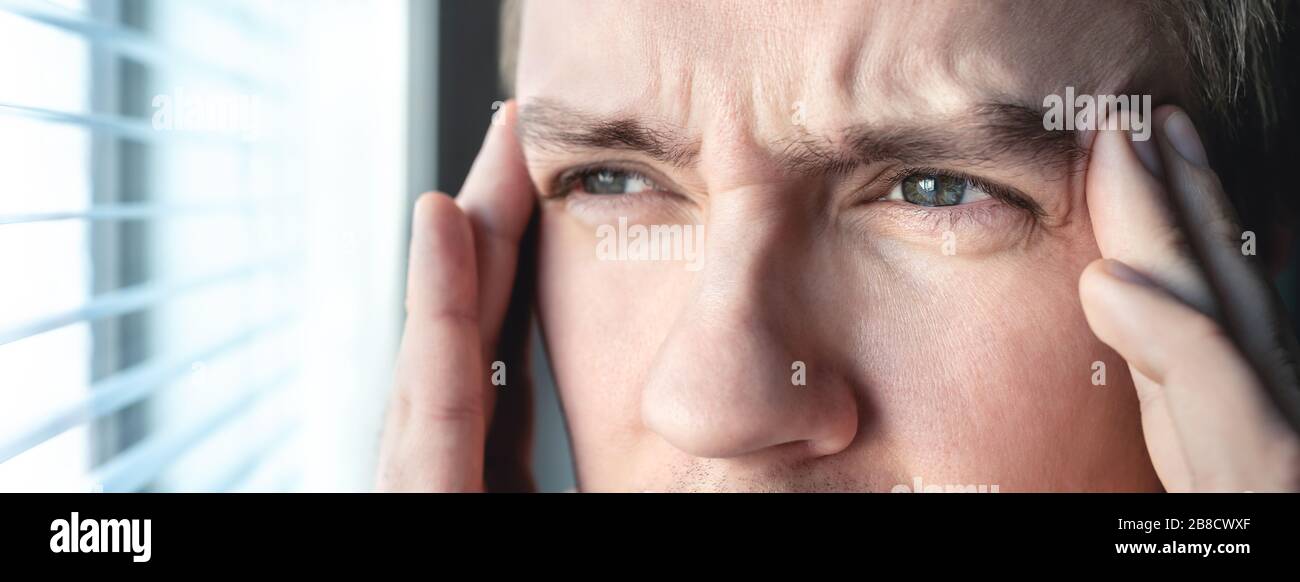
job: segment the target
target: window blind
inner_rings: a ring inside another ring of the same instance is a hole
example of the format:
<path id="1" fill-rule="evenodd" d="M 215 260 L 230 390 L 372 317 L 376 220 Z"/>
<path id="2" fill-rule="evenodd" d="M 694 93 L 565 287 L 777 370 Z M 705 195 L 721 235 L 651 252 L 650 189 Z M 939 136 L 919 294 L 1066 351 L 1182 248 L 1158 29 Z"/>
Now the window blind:
<path id="1" fill-rule="evenodd" d="M 252 479 L 284 485 L 293 482 L 298 469 L 285 451 L 299 424 L 289 391 L 300 375 L 301 359 L 291 339 L 300 331 L 296 300 L 306 297 L 299 273 L 305 260 L 297 227 L 306 206 L 292 174 L 303 147 L 277 130 L 292 122 L 291 64 L 280 56 L 291 17 L 263 3 L 224 0 L 211 2 L 0 0 L 0 74 L 16 71 L 0 90 L 0 153 L 0 216 L 0 437 L 0 490 L 238 490 Z M 187 128 L 159 127 L 159 112 L 185 97 L 208 103 L 191 109 L 226 122 Z M 237 119 L 251 119 L 252 103 L 257 105 L 260 136 L 251 140 Z"/>

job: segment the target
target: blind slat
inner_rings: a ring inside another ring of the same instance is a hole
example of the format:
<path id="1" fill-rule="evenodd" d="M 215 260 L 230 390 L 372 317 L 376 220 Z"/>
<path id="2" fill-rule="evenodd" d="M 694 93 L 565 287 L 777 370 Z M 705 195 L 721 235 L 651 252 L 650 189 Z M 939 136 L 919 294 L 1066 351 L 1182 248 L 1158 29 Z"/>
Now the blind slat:
<path id="1" fill-rule="evenodd" d="M 245 456 L 219 473 L 222 475 L 202 489 L 206 491 L 234 491 L 249 483 L 251 478 L 258 477 L 259 471 L 263 471 L 268 463 L 275 462 L 277 470 L 296 475 L 298 469 L 293 458 L 287 458 L 297 452 L 284 448 L 290 443 L 298 428 L 297 420 L 293 419 L 276 425 L 264 434 L 252 439 L 256 446 L 248 447 Z M 281 480 L 287 476 L 280 475 Z"/>
<path id="2" fill-rule="evenodd" d="M 78 113 L 0 102 L 0 114 L 8 114 L 48 122 L 75 125 L 110 134 L 143 142 L 186 140 L 231 144 L 243 147 L 251 144 L 236 132 L 202 131 L 163 131 L 154 129 L 152 122 L 118 115 L 112 115 L 88 113 Z"/>
<path id="3" fill-rule="evenodd" d="M 49 122 L 78 125 L 142 141 L 159 140 L 161 132 L 155 131 L 150 123 L 119 116 L 84 113 L 75 113 L 8 103 L 0 102 L 0 113 L 14 115 Z"/>
<path id="4" fill-rule="evenodd" d="M 170 68 L 187 72 L 196 70 L 205 71 L 209 76 L 226 80 L 232 84 L 247 88 L 263 88 L 272 86 L 274 82 L 268 77 L 253 75 L 244 71 L 235 71 L 171 46 L 166 46 L 150 37 L 123 27 L 103 23 L 64 7 L 36 0 L 0 0 L 0 9 L 83 37 L 120 55 L 163 68 Z"/>
<path id="5" fill-rule="evenodd" d="M 242 393 L 215 413 L 199 422 L 168 432 L 151 436 L 109 460 L 92 472 L 91 481 L 101 487 L 103 492 L 132 492 L 141 488 L 164 468 L 206 437 L 231 423 L 274 393 L 294 375 L 293 370 L 287 370 L 277 374 L 271 381 L 244 388 Z"/>
<path id="6" fill-rule="evenodd" d="M 90 321 L 130 313 L 203 288 L 251 277 L 257 274 L 290 267 L 295 264 L 291 259 L 283 258 L 241 266 L 222 273 L 194 280 L 176 282 L 162 281 L 121 289 L 103 294 L 86 304 L 70 310 L 32 320 L 0 331 L 0 346 L 83 321 Z"/>
<path id="7" fill-rule="evenodd" d="M 112 413 L 140 400 L 161 388 L 168 381 L 189 371 L 194 362 L 211 360 L 286 326 L 295 319 L 291 316 L 286 316 L 244 330 L 185 357 L 148 362 L 111 376 L 95 384 L 86 395 L 64 405 L 55 407 L 55 411 L 22 427 L 0 440 L 0 464 L 72 428 L 97 417 Z"/>
<path id="8" fill-rule="evenodd" d="M 0 225 L 61 221 L 66 220 L 84 220 L 95 221 L 153 219 L 168 218 L 177 216 L 243 213 L 262 213 L 275 212 L 278 203 L 276 199 L 256 200 L 245 199 L 236 201 L 186 204 L 129 203 L 100 204 L 81 210 L 51 211 L 8 214 L 0 214 Z"/>
<path id="9" fill-rule="evenodd" d="M 136 203 L 97 204 L 90 208 L 70 210 L 44 210 L 40 212 L 26 212 L 0 215 L 0 226 L 37 222 L 76 221 L 116 221 L 149 220 L 187 216 L 213 216 L 217 214 L 252 214 L 282 216 L 299 213 L 298 201 L 289 196 L 271 196 L 258 199 L 246 198 L 232 200 L 182 204 Z"/>

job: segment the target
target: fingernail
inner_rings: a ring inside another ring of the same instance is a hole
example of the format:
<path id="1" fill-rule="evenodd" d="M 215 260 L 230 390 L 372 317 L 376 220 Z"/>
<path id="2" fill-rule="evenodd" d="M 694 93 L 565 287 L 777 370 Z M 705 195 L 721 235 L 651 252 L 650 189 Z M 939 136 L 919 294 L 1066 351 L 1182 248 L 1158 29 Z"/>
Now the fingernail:
<path id="1" fill-rule="evenodd" d="M 1136 154 L 1149 173 L 1158 178 L 1163 178 L 1163 168 L 1159 152 L 1153 141 L 1149 140 L 1139 141 L 1129 140 Z"/>
<path id="2" fill-rule="evenodd" d="M 509 133 L 508 124 L 509 102 L 494 113 L 485 133 L 477 156 L 471 166 L 471 174 L 474 167 L 478 167 L 479 161 L 485 157 L 491 158 L 499 152 L 503 144 L 508 143 L 505 138 Z"/>
<path id="3" fill-rule="evenodd" d="M 1195 128 L 1189 116 L 1183 110 L 1176 110 L 1165 121 L 1163 129 L 1166 137 L 1180 155 L 1195 165 L 1204 166 L 1208 164 L 1206 152 Z"/>
<path id="4" fill-rule="evenodd" d="M 1131 283 L 1144 286 L 1155 286 L 1154 282 L 1144 275 L 1120 261 L 1112 259 L 1104 259 L 1103 266 L 1107 273 L 1116 278 Z"/>
<path id="5" fill-rule="evenodd" d="M 492 123 L 493 127 L 501 126 L 506 124 L 513 112 L 514 104 L 514 100 L 508 100 L 504 102 L 496 102 L 501 104 L 495 111 L 492 116 Z"/>

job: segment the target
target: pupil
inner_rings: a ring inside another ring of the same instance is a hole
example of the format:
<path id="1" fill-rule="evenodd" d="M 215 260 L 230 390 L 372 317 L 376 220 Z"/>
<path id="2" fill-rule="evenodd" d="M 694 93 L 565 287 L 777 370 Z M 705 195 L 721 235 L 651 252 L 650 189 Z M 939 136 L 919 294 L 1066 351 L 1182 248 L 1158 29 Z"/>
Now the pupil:
<path id="1" fill-rule="evenodd" d="M 622 194 L 626 186 L 626 173 L 605 170 L 588 175 L 584 180 L 583 188 L 589 193 L 594 194 Z"/>
<path id="2" fill-rule="evenodd" d="M 912 175 L 905 178 L 902 183 L 903 198 L 908 202 L 924 206 L 947 206 L 959 204 L 964 196 L 966 185 L 966 180 L 939 175 Z"/>

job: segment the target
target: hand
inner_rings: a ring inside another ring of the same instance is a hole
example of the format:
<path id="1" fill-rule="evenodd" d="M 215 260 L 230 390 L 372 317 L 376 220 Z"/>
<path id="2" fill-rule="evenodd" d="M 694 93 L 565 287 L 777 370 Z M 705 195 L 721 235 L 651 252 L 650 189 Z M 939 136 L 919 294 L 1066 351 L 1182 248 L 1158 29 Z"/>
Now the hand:
<path id="1" fill-rule="evenodd" d="M 424 193 L 414 207 L 406 303 L 407 317 L 395 372 L 395 385 L 380 453 L 377 489 L 391 491 L 482 491 L 488 488 L 532 489 L 527 469 L 527 370 L 506 368 L 507 385 L 500 388 L 489 383 L 492 362 L 499 349 L 520 255 L 520 243 L 533 211 L 535 197 L 514 132 L 515 106 L 511 101 L 497 115 L 456 201 L 440 193 Z M 524 416 L 492 426 L 493 414 Z M 524 345 L 520 338 L 509 338 L 516 349 Z"/>
<path id="2" fill-rule="evenodd" d="M 1286 328 L 1271 288 L 1242 251 L 1242 232 L 1188 115 L 1168 105 L 1156 110 L 1153 142 L 1131 142 L 1123 131 L 1102 131 L 1095 137 L 1087 179 L 1087 205 L 1102 258 L 1087 267 L 1080 278 L 1080 297 L 1091 329 L 1127 361 L 1139 397 L 1144 438 L 1156 472 L 1167 491 L 1300 491 L 1300 439 L 1296 431 L 1300 402 L 1294 338 Z"/>

